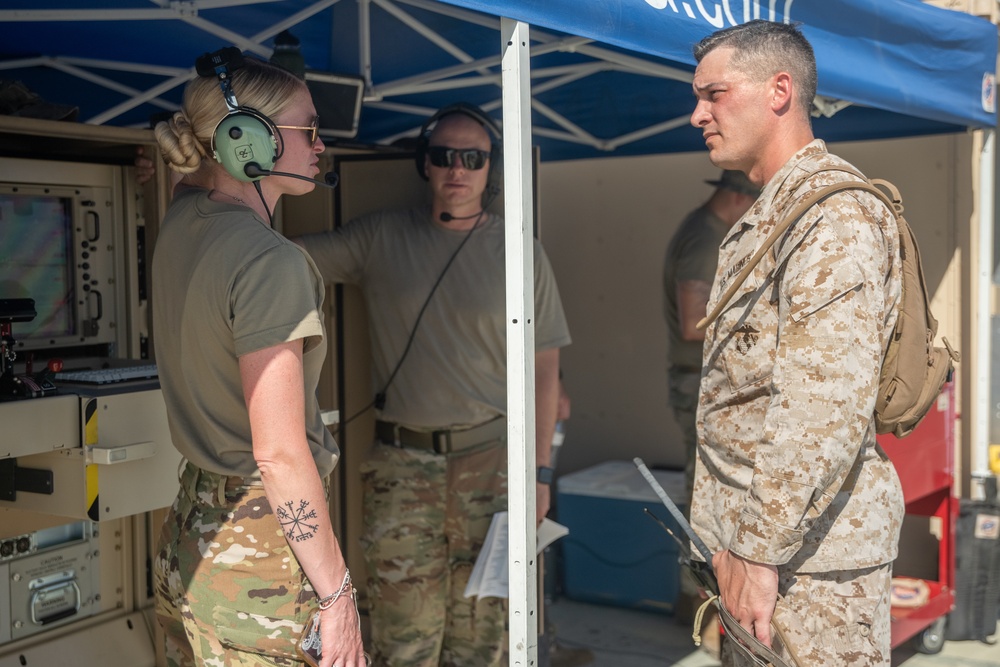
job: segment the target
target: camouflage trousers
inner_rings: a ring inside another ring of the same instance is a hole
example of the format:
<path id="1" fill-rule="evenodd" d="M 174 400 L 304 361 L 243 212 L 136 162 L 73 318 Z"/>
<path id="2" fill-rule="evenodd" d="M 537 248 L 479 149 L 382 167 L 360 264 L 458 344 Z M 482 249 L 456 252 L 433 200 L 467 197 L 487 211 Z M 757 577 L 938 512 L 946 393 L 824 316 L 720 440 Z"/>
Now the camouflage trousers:
<path id="1" fill-rule="evenodd" d="M 376 443 L 361 466 L 364 500 L 364 527 L 361 539 L 367 565 L 374 666 L 402 667 L 473 666 L 484 667 L 505 664 L 507 600 L 495 598 L 464 598 L 464 589 L 495 512 L 507 510 L 507 448 L 500 440 L 447 456 L 426 451 Z"/>
<path id="2" fill-rule="evenodd" d="M 180 491 L 164 523 L 153 571 L 157 618 L 165 636 L 166 659 L 168 667 L 209 667 L 302 665 L 294 646 L 309 613 L 316 605 L 316 597 L 275 519 L 260 481 L 211 474 L 188 462 L 182 474 Z"/>
<path id="3" fill-rule="evenodd" d="M 793 654 L 799 667 L 880 667 L 890 665 L 891 648 L 890 590 L 891 563 L 867 569 L 814 573 L 780 573 L 779 588 L 791 618 L 795 619 L 794 627 L 783 628 L 790 647 L 777 652 L 786 660 Z M 760 667 L 732 648 L 728 635 L 722 643 L 721 660 L 724 667 Z"/>
<path id="4" fill-rule="evenodd" d="M 683 510 L 685 516 L 689 518 L 695 468 L 697 443 L 696 416 L 700 383 L 700 373 L 672 369 L 668 373 L 669 400 L 676 423 L 680 429 L 685 458 L 685 498 Z"/>

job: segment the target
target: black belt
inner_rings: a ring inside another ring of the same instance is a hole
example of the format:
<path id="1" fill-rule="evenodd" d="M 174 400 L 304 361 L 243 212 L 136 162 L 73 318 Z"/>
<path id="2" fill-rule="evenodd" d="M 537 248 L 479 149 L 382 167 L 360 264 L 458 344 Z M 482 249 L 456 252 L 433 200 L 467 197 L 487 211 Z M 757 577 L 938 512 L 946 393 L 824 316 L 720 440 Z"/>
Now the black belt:
<path id="1" fill-rule="evenodd" d="M 427 450 L 440 454 L 449 454 L 500 439 L 506 436 L 507 429 L 506 418 L 498 417 L 490 421 L 467 429 L 423 431 L 413 430 L 392 422 L 376 421 L 376 437 L 383 443 L 400 447 L 408 447 Z"/>

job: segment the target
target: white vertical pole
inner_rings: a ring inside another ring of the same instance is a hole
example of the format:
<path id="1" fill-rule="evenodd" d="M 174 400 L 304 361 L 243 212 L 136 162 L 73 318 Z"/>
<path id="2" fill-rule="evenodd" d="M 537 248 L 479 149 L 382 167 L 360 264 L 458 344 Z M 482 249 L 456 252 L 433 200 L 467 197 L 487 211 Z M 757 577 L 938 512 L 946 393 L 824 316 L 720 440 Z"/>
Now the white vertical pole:
<path id="1" fill-rule="evenodd" d="M 975 479 L 989 474 L 988 453 L 990 442 L 990 420 L 992 413 L 991 395 L 992 341 L 990 300 L 993 261 L 995 202 L 994 188 L 995 178 L 995 129 L 985 129 L 979 159 L 978 208 L 978 249 L 974 304 L 974 316 L 976 336 L 974 391 L 975 400 L 974 417 L 972 427 L 970 472 Z M 970 489 L 972 497 L 980 497 L 976 489 Z"/>
<path id="2" fill-rule="evenodd" d="M 509 637 L 510 665 L 514 667 L 534 667 L 537 663 L 537 595 L 535 507 L 534 299 L 532 220 L 532 179 L 530 155 L 530 79 L 528 25 L 504 18 L 501 22 L 505 232 L 506 270 L 509 533 Z"/>
<path id="3" fill-rule="evenodd" d="M 365 87 L 364 93 L 367 97 L 373 89 L 372 75 L 371 44 L 370 0 L 358 0 L 358 35 L 359 61 Z M 330 39 L 337 39 L 334 35 Z"/>

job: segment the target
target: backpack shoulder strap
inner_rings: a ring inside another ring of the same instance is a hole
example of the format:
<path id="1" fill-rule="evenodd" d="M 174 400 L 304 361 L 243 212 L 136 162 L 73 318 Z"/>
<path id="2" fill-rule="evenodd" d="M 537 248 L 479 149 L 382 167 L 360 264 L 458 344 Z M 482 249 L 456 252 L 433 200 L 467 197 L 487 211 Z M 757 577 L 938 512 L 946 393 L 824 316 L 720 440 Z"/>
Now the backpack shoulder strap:
<path id="1" fill-rule="evenodd" d="M 876 181 L 892 190 L 895 202 L 881 189 L 870 182 L 858 172 L 846 169 L 836 169 L 850 173 L 863 180 L 838 182 L 821 188 L 800 200 L 787 216 L 778 223 L 726 290 L 713 309 L 706 317 L 697 323 L 696 329 L 703 330 L 716 319 L 745 281 L 764 255 L 786 230 L 812 207 L 833 194 L 850 189 L 859 189 L 868 191 L 877 196 L 898 216 L 902 209 L 901 199 L 895 187 L 886 181 Z M 823 170 L 818 170 L 807 175 L 810 176 Z"/>

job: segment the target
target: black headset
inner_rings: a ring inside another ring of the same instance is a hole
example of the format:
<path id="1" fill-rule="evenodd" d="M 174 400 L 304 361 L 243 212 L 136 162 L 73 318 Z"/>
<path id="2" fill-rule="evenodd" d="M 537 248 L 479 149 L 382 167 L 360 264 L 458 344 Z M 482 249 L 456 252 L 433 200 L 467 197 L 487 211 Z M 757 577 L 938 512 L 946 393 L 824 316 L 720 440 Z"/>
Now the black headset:
<path id="1" fill-rule="evenodd" d="M 196 71 L 201 76 L 217 76 L 229 112 L 218 123 L 212 135 L 211 149 L 213 156 L 232 177 L 245 182 L 257 181 L 272 169 L 280 154 L 278 150 L 277 127 L 267 116 L 252 108 L 239 105 L 232 89 L 231 76 L 233 71 L 244 65 L 244 56 L 237 47 L 227 47 L 215 52 L 204 54 L 196 60 Z M 255 164 L 254 176 L 247 174 L 247 168 Z"/>
<path id="2" fill-rule="evenodd" d="M 502 139 L 502 132 L 496 121 L 477 106 L 464 102 L 458 102 L 441 108 L 424 123 L 417 138 L 415 164 L 418 173 L 423 180 L 428 180 L 425 168 L 425 160 L 432 128 L 436 123 L 447 116 L 459 114 L 472 118 L 487 130 L 491 141 L 488 183 L 491 183 L 493 174 L 502 155 L 501 143 Z"/>

